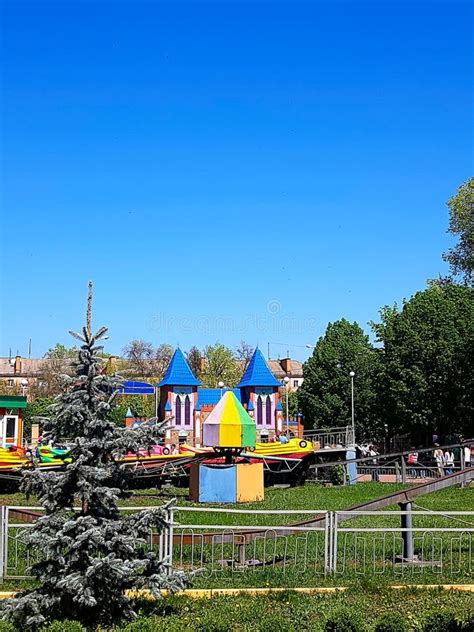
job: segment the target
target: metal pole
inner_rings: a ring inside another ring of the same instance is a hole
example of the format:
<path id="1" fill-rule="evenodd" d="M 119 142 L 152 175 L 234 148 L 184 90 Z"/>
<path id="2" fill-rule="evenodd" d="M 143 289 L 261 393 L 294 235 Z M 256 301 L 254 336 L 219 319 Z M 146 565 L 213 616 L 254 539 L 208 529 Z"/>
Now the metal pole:
<path id="1" fill-rule="evenodd" d="M 399 503 L 400 509 L 408 513 L 401 514 L 401 527 L 406 530 L 402 532 L 403 547 L 402 556 L 404 561 L 414 561 L 413 533 L 412 528 L 412 502 L 403 502 Z"/>
<path id="2" fill-rule="evenodd" d="M 158 415 L 158 389 L 156 385 L 155 387 L 155 416 L 157 419 Z"/>
<path id="3" fill-rule="evenodd" d="M 288 436 L 289 430 L 289 407 L 288 386 L 289 382 L 287 382 L 286 385 L 286 430 Z"/>
<path id="4" fill-rule="evenodd" d="M 355 420 L 354 399 L 354 375 L 351 374 L 351 413 L 352 435 L 352 439 L 354 446 L 355 444 Z"/>

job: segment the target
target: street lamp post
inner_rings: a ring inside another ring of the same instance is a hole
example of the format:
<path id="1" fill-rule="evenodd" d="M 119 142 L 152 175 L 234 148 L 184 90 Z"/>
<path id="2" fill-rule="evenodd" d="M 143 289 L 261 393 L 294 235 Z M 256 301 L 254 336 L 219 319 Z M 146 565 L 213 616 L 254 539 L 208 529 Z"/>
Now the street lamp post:
<path id="1" fill-rule="evenodd" d="M 28 384 L 28 380 L 25 378 L 23 378 L 20 383 L 21 387 L 22 396 L 25 396 L 25 394 Z"/>
<path id="2" fill-rule="evenodd" d="M 289 402 L 288 391 L 288 387 L 290 380 L 289 376 L 285 376 L 284 380 L 283 380 L 285 385 L 286 405 L 286 430 L 287 436 L 289 433 Z"/>
<path id="3" fill-rule="evenodd" d="M 354 397 L 354 381 L 355 373 L 352 369 L 349 374 L 351 381 L 351 416 L 352 434 L 352 438 L 354 446 L 355 446 L 355 420 Z"/>
<path id="4" fill-rule="evenodd" d="M 219 381 L 218 384 L 219 389 L 220 387 L 220 398 L 222 398 L 223 392 L 223 390 L 224 386 L 225 386 L 223 381 Z"/>

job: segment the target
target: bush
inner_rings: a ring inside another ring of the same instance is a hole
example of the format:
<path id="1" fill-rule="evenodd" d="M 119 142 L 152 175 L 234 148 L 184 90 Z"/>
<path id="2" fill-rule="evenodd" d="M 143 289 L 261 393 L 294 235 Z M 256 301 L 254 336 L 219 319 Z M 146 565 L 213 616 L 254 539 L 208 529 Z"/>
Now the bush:
<path id="1" fill-rule="evenodd" d="M 457 632 L 462 629 L 452 612 L 440 611 L 435 611 L 428 616 L 425 621 L 423 627 L 423 632 Z"/>
<path id="2" fill-rule="evenodd" d="M 85 632 L 85 628 L 77 621 L 69 620 L 61 620 L 63 621 L 56 620 L 58 621 L 53 621 L 50 625 L 42 629 L 42 632 Z"/>
<path id="3" fill-rule="evenodd" d="M 15 632 L 15 628 L 14 627 L 11 623 L 4 621 L 0 621 L 0 632 Z"/>
<path id="4" fill-rule="evenodd" d="M 345 478 L 344 469 L 342 465 L 337 465 L 329 468 L 329 478 L 330 482 L 334 485 L 343 485 Z"/>
<path id="5" fill-rule="evenodd" d="M 408 628 L 407 623 L 401 615 L 397 613 L 387 613 L 378 620 L 375 625 L 374 632 L 406 632 Z"/>
<path id="6" fill-rule="evenodd" d="M 366 627 L 354 613 L 344 610 L 339 610 L 330 616 L 327 620 L 324 628 L 325 632 L 365 632 Z"/>

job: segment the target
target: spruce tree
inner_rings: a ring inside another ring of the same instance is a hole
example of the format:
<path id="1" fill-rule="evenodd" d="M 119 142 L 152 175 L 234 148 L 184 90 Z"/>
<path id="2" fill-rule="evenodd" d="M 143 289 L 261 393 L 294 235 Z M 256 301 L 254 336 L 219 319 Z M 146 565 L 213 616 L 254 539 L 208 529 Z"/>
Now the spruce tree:
<path id="1" fill-rule="evenodd" d="M 154 442 L 154 431 L 149 427 L 138 429 L 118 428 L 108 417 L 119 380 L 103 373 L 100 354 L 107 329 L 103 327 L 93 335 L 90 329 L 90 305 L 87 325 L 81 334 L 69 332 L 82 343 L 75 361 L 75 375 L 64 377 L 65 387 L 54 406 L 43 436 L 56 442 L 72 437 L 71 462 L 60 471 L 33 470 L 26 472 L 22 484 L 23 491 L 38 498 L 44 508 L 44 514 L 28 532 L 26 545 L 29 549 L 44 552 L 44 559 L 32 566 L 32 573 L 39 581 L 39 587 L 21 593 L 4 605 L 3 617 L 23 630 L 34 630 L 55 619 L 76 619 L 86 626 L 108 625 L 135 616 L 133 599 L 126 592 L 131 589 L 147 587 L 157 596 L 163 588 L 178 590 L 184 586 L 183 576 L 175 573 L 146 545 L 151 531 L 160 532 L 168 525 L 166 507 L 148 510 L 124 516 L 119 514 L 117 501 L 127 496 L 127 470 L 116 459 L 127 450 L 135 451 Z"/>

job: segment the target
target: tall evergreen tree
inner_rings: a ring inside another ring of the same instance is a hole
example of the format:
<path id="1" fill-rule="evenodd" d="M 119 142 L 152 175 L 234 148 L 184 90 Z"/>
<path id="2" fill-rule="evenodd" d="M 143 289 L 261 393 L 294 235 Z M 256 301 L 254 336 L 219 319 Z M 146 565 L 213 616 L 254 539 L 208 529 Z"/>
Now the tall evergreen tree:
<path id="1" fill-rule="evenodd" d="M 127 496 L 127 471 L 115 458 L 128 451 L 153 443 L 153 430 L 149 428 L 137 429 L 118 428 L 108 417 L 115 389 L 120 382 L 102 371 L 100 341 L 105 339 L 106 327 L 91 335 L 89 323 L 81 334 L 72 333 L 82 344 L 75 362 L 75 375 L 65 378 L 65 390 L 58 398 L 45 431 L 45 437 L 58 443 L 66 437 L 73 438 L 73 446 L 70 451 L 71 461 L 62 471 L 35 470 L 25 473 L 22 488 L 29 495 L 35 495 L 44 507 L 45 513 L 27 534 L 27 547 L 45 552 L 44 559 L 33 566 L 32 573 L 39 581 L 39 587 L 22 593 L 4 605 L 3 617 L 24 630 L 34 630 L 53 619 L 77 619 L 86 626 L 108 625 L 134 616 L 133 601 L 125 592 L 130 589 L 148 586 L 156 596 L 162 588 L 178 589 L 183 586 L 182 576 L 172 573 L 170 568 L 148 549 L 147 542 L 151 529 L 162 531 L 167 525 L 166 508 L 159 508 L 121 517 L 116 501 Z M 75 505 L 81 506 L 81 511 L 72 511 Z"/>

